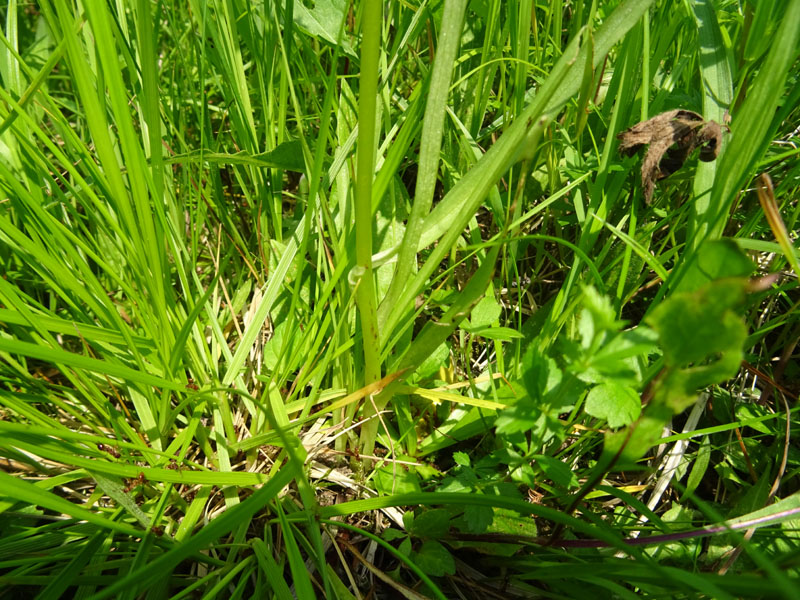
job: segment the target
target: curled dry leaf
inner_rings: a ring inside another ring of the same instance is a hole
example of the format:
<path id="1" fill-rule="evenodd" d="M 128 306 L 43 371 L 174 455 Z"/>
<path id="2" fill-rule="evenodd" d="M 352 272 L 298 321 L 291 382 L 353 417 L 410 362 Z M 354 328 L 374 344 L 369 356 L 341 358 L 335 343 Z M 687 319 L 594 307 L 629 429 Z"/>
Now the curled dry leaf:
<path id="1" fill-rule="evenodd" d="M 644 146 L 648 146 L 641 170 L 643 190 L 646 202 L 650 203 L 654 189 L 655 181 L 664 178 L 678 170 L 695 149 L 700 148 L 700 160 L 707 162 L 713 161 L 718 155 L 722 139 L 722 130 L 720 125 L 714 121 L 706 121 L 696 112 L 680 109 L 662 113 L 646 121 L 640 122 L 617 136 L 620 141 L 620 151 L 629 156 Z"/>

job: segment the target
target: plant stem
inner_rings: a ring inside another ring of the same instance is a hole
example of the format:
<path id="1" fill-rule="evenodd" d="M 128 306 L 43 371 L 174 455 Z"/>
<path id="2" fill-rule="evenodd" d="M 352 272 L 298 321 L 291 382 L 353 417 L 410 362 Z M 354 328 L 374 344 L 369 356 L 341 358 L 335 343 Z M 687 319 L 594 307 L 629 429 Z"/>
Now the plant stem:
<path id="1" fill-rule="evenodd" d="M 376 110 L 380 46 L 382 27 L 382 1 L 370 0 L 364 3 L 362 22 L 361 64 L 359 96 L 359 127 L 355 198 L 356 262 L 361 275 L 356 287 L 356 301 L 360 318 L 364 357 L 364 386 L 380 380 L 380 343 L 377 325 L 377 307 L 372 267 L 373 244 L 372 239 L 373 220 L 371 207 L 372 185 L 374 175 L 375 153 Z M 377 432 L 377 420 L 372 419 L 362 427 L 360 445 L 362 453 L 371 454 Z M 369 400 L 363 407 L 365 416 L 370 416 L 375 412 Z"/>

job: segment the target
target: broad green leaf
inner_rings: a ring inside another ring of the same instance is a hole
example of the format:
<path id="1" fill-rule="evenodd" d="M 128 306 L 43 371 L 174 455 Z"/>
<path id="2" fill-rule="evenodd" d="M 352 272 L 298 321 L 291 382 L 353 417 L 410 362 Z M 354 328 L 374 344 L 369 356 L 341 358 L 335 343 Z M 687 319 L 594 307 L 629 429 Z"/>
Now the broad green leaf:
<path id="1" fill-rule="evenodd" d="M 443 342 L 423 361 L 417 369 L 415 379 L 419 380 L 436 374 L 440 368 L 445 367 L 450 356 L 450 348 L 448 343 Z"/>
<path id="2" fill-rule="evenodd" d="M 443 538 L 447 533 L 450 526 L 450 513 L 445 509 L 429 509 L 417 515 L 416 514 L 408 532 L 415 536 L 425 538 Z"/>
<path id="3" fill-rule="evenodd" d="M 762 406 L 754 403 L 747 402 L 735 405 L 735 415 L 737 420 L 744 421 L 751 420 L 769 414 L 768 410 Z M 748 426 L 759 432 L 768 435 L 772 435 L 773 430 L 762 422 L 755 421 Z"/>
<path id="4" fill-rule="evenodd" d="M 487 529 L 487 532 L 536 537 L 538 532 L 535 521 L 530 516 L 518 513 L 514 511 L 503 508 L 494 508 L 494 515 L 492 523 Z"/>
<path id="5" fill-rule="evenodd" d="M 602 383 L 609 379 L 614 379 L 617 383 L 635 386 L 641 382 L 643 365 L 647 356 L 657 350 L 658 335 L 652 330 L 644 326 L 639 326 L 634 329 L 621 332 L 599 348 L 584 358 L 585 362 L 576 374 L 580 379 L 588 383 Z"/>
<path id="6" fill-rule="evenodd" d="M 522 360 L 523 378 L 529 398 L 538 404 L 544 399 L 546 392 L 556 387 L 562 381 L 562 373 L 554 360 L 541 354 L 536 344 L 531 343 Z"/>
<path id="7" fill-rule="evenodd" d="M 452 555 L 442 544 L 435 540 L 429 540 L 424 542 L 418 551 L 412 554 L 412 558 L 417 565 L 426 573 L 437 576 L 451 575 L 455 573 L 455 561 Z"/>
<path id="8" fill-rule="evenodd" d="M 692 256 L 683 277 L 676 287 L 674 292 L 695 292 L 712 281 L 730 277 L 744 277 L 750 275 L 754 268 L 753 263 L 736 242 L 729 238 L 704 242 Z"/>
<path id="9" fill-rule="evenodd" d="M 377 489 L 381 492 L 386 494 L 409 493 L 421 490 L 419 482 L 415 472 L 411 471 L 401 465 L 394 465 L 388 463 L 375 470 L 375 484 Z"/>
<path id="10" fill-rule="evenodd" d="M 469 505 L 465 507 L 463 519 L 466 524 L 468 532 L 477 534 L 485 532 L 492 523 L 494 516 L 494 512 L 491 507 L 483 506 Z"/>
<path id="11" fill-rule="evenodd" d="M 717 355 L 724 357 L 732 355 L 740 359 L 747 331 L 740 316 L 746 289 L 746 279 L 725 279 L 710 284 L 695 292 L 676 293 L 660 304 L 651 314 L 648 321 L 659 334 L 666 366 L 671 369 L 700 365 Z M 738 361 L 724 360 L 726 364 L 738 365 Z M 722 379 L 709 380 L 705 386 L 718 381 Z"/>
<path id="12" fill-rule="evenodd" d="M 646 454 L 651 447 L 657 443 L 662 434 L 665 424 L 674 413 L 669 407 L 651 402 L 638 420 L 626 428 L 605 435 L 603 454 L 605 460 L 609 460 L 618 455 L 614 469 L 619 470 L 624 470 L 634 467 L 636 462 Z"/>
<path id="13" fill-rule="evenodd" d="M 611 428 L 618 428 L 629 424 L 637 419 L 641 411 L 641 400 L 638 393 L 633 389 L 625 385 L 620 384 L 614 381 L 610 381 L 593 387 L 589 392 L 585 402 L 585 409 L 587 413 L 597 418 L 605 420 Z"/>
<path id="14" fill-rule="evenodd" d="M 313 36 L 321 38 L 335 45 L 338 43 L 339 32 L 342 21 L 345 17 L 348 6 L 347 0 L 315 0 L 312 8 L 307 8 L 302 1 L 294 3 L 294 21 L 301 29 Z M 346 40 L 342 40 L 341 45 L 345 52 L 352 56 L 356 56 L 351 46 Z"/>
<path id="15" fill-rule="evenodd" d="M 390 542 L 398 539 L 406 537 L 405 533 L 397 529 L 392 528 L 388 528 L 383 531 L 382 536 L 383 539 Z"/>
<path id="16" fill-rule="evenodd" d="M 487 294 L 478 302 L 472 310 L 469 323 L 472 328 L 489 327 L 499 319 L 502 310 L 500 306 L 492 295 Z"/>
<path id="17" fill-rule="evenodd" d="M 330 583 L 336 596 L 336 600 L 357 600 L 355 596 L 350 592 L 347 586 L 341 580 L 335 570 L 330 563 L 326 563 L 328 578 Z"/>

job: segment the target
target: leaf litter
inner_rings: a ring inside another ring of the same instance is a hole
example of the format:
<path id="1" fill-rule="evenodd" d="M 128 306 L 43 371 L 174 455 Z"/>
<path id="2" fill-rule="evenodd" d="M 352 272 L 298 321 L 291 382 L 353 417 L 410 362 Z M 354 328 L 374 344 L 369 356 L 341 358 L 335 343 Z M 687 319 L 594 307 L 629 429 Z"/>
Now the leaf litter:
<path id="1" fill-rule="evenodd" d="M 705 121 L 698 113 L 680 108 L 665 112 L 639 123 L 617 135 L 620 142 L 620 151 L 629 157 L 644 146 L 648 146 L 641 170 L 642 184 L 645 200 L 649 204 L 652 198 L 656 181 L 664 178 L 681 168 L 687 159 L 696 149 L 700 148 L 699 159 L 705 162 L 711 162 L 717 158 L 722 143 L 722 126 L 713 120 Z"/>

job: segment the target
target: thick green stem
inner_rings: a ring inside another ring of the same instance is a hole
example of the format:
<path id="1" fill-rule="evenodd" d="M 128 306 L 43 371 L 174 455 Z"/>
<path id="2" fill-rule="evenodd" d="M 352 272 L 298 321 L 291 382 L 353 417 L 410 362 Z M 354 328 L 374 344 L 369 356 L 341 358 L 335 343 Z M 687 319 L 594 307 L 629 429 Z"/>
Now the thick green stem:
<path id="1" fill-rule="evenodd" d="M 376 115 L 380 45 L 382 29 L 382 0 L 367 0 L 364 4 L 362 23 L 361 65 L 359 96 L 359 127 L 355 197 L 356 259 L 360 276 L 356 289 L 356 301 L 360 317 L 364 357 L 364 385 L 379 381 L 381 375 L 380 354 L 380 343 L 377 324 L 377 307 L 372 267 L 373 244 L 372 239 L 373 216 L 371 208 L 372 186 L 374 176 Z M 370 454 L 374 446 L 378 423 L 376 419 L 371 419 L 362 427 L 360 444 L 362 452 Z M 374 415 L 373 403 L 368 400 L 363 411 L 365 418 Z"/>

